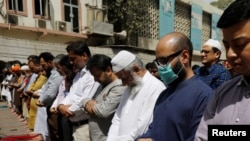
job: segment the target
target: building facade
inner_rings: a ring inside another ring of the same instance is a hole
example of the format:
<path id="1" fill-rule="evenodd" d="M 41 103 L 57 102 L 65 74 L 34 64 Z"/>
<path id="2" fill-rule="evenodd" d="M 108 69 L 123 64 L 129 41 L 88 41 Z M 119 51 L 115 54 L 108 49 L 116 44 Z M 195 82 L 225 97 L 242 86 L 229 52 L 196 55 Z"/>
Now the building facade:
<path id="1" fill-rule="evenodd" d="M 146 63 L 154 59 L 154 51 L 156 44 L 160 37 L 169 32 L 176 31 L 181 32 L 188 36 L 193 42 L 195 50 L 194 53 L 194 63 L 199 63 L 199 48 L 202 43 L 209 38 L 216 38 L 221 36 L 219 30 L 215 28 L 216 21 L 222 12 L 216 8 L 201 2 L 200 0 L 161 0 L 157 1 L 153 0 L 145 0 L 144 8 L 148 10 L 143 14 L 148 16 L 143 22 L 144 27 L 137 35 L 134 39 L 137 44 L 129 45 L 126 44 L 116 45 L 106 42 L 113 38 L 113 25 L 109 23 L 106 18 L 108 5 L 104 5 L 102 0 L 0 0 L 0 60 L 8 61 L 17 59 L 26 64 L 26 58 L 32 54 L 38 55 L 40 52 L 49 51 L 55 55 L 61 53 L 66 53 L 65 47 L 69 42 L 81 39 L 86 40 L 91 44 L 90 48 L 93 54 L 98 53 L 103 53 L 112 57 L 122 49 L 128 50 L 138 55 Z M 98 42 L 102 43 L 101 46 Z"/>

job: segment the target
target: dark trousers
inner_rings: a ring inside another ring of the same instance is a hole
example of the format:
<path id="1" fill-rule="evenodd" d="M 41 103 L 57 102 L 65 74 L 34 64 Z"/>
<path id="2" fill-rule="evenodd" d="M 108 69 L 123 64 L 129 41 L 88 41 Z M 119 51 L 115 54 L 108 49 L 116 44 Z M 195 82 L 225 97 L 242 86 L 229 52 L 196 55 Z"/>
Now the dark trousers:
<path id="1" fill-rule="evenodd" d="M 69 119 L 65 117 L 60 114 L 58 116 L 58 125 L 59 137 L 60 141 L 73 141 L 73 135 L 72 137 L 73 132 L 73 128 L 71 123 Z"/>
<path id="2" fill-rule="evenodd" d="M 53 141 L 60 141 L 59 138 L 58 128 L 58 124 L 57 119 L 58 121 L 58 116 L 59 115 L 50 113 L 50 106 L 45 109 L 47 109 L 47 113 L 48 117 L 47 119 L 49 131 L 50 140 Z"/>

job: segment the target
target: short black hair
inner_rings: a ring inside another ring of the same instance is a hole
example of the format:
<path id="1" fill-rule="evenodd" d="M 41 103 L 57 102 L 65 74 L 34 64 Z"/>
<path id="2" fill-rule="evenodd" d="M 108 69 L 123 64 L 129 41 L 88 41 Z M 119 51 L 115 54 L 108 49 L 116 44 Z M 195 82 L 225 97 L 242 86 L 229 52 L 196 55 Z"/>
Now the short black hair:
<path id="1" fill-rule="evenodd" d="M 57 63 L 61 66 L 64 66 L 69 69 L 73 70 L 73 66 L 70 62 L 69 56 L 67 55 L 66 55 Z"/>
<path id="2" fill-rule="evenodd" d="M 100 54 L 97 54 L 93 55 L 90 59 L 87 64 L 87 69 L 89 70 L 93 68 L 96 68 L 103 71 L 106 71 L 108 68 L 109 66 L 112 70 L 111 58 L 105 55 Z"/>
<path id="3" fill-rule="evenodd" d="M 69 44 L 66 48 L 66 50 L 67 52 L 72 51 L 76 54 L 79 55 L 83 55 L 81 54 L 86 53 L 89 58 L 91 55 L 89 48 L 87 44 L 84 40 L 77 40 L 79 41 L 75 41 Z"/>
<path id="4" fill-rule="evenodd" d="M 37 57 L 37 55 L 29 55 L 27 58 L 28 61 L 35 57 Z"/>
<path id="5" fill-rule="evenodd" d="M 61 59 L 67 55 L 64 54 L 59 54 L 55 56 L 53 60 L 54 63 L 58 64 Z"/>
<path id="6" fill-rule="evenodd" d="M 147 70 L 155 68 L 157 68 L 156 64 L 153 62 L 148 62 L 145 66 L 145 67 Z"/>
<path id="7" fill-rule="evenodd" d="M 218 48 L 214 47 L 212 47 L 213 52 L 221 52 Z"/>
<path id="8" fill-rule="evenodd" d="M 230 4 L 224 11 L 217 24 L 217 27 L 220 28 L 226 28 L 236 24 L 242 21 L 246 20 L 250 20 L 250 0 L 236 0 Z"/>
<path id="9" fill-rule="evenodd" d="M 28 62 L 28 63 L 31 62 L 32 62 L 37 65 L 40 65 L 40 61 L 38 56 L 34 55 L 36 56 L 32 56 L 32 60 L 31 57 Z"/>
<path id="10" fill-rule="evenodd" d="M 39 59 L 43 58 L 45 62 L 53 61 L 54 57 L 50 52 L 43 52 L 39 55 Z"/>
<path id="11" fill-rule="evenodd" d="M 194 64 L 192 67 L 192 70 L 195 70 L 200 67 L 198 64 Z"/>
<path id="12" fill-rule="evenodd" d="M 22 63 L 18 60 L 14 60 L 10 62 L 13 64 L 14 66 L 14 64 L 18 64 L 21 65 Z"/>

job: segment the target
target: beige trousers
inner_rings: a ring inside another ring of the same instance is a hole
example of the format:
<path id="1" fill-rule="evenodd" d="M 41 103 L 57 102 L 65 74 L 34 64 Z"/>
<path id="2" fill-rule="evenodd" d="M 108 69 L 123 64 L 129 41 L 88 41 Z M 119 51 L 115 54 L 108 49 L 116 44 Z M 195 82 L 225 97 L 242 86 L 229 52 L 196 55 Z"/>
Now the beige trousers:
<path id="1" fill-rule="evenodd" d="M 76 141 L 90 141 L 89 132 L 89 126 L 88 124 L 84 124 L 80 126 L 77 126 L 73 125 L 73 140 Z"/>

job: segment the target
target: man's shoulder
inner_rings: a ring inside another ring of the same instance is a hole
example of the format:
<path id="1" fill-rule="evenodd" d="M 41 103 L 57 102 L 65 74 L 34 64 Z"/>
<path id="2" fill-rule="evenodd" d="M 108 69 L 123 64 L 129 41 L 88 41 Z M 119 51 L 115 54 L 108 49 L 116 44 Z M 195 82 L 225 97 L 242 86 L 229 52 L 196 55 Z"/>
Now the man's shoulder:
<path id="1" fill-rule="evenodd" d="M 239 87 L 237 86 L 241 84 L 243 80 L 242 75 L 239 75 L 225 82 L 219 87 L 218 88 L 223 89 L 236 87 Z"/>
<path id="2" fill-rule="evenodd" d="M 103 89 L 103 90 L 114 91 L 118 91 L 123 92 L 120 90 L 123 90 L 127 87 L 124 85 L 122 85 L 122 81 L 119 79 L 116 80 L 112 82 Z"/>
<path id="3" fill-rule="evenodd" d="M 213 70 L 217 72 L 224 72 L 229 70 L 226 68 L 225 69 L 225 65 L 224 67 L 221 63 L 217 63 L 212 66 L 214 69 Z"/>
<path id="4" fill-rule="evenodd" d="M 199 75 L 197 76 L 201 76 L 208 73 L 208 71 L 205 66 L 199 66 L 199 67 L 193 70 L 194 74 Z"/>
<path id="5" fill-rule="evenodd" d="M 79 72 L 75 75 L 73 82 L 80 83 L 84 83 L 82 82 L 87 83 L 95 82 L 94 78 L 88 70 L 83 70 Z"/>
<path id="6" fill-rule="evenodd" d="M 163 82 L 155 77 L 156 76 L 150 75 L 146 75 L 147 79 L 144 80 L 144 83 L 147 84 L 143 86 L 147 87 L 150 86 L 161 87 L 165 88 L 166 87 Z"/>
<path id="7" fill-rule="evenodd" d="M 61 76 L 60 74 L 57 70 L 53 70 L 51 74 L 48 79 L 51 80 L 62 80 L 63 78 L 62 74 Z"/>
<path id="8" fill-rule="evenodd" d="M 210 93 L 213 93 L 213 89 L 206 84 L 205 82 L 198 78 L 200 77 L 197 76 L 193 76 L 193 78 L 189 80 L 191 80 L 192 81 L 188 84 L 191 86 L 187 87 L 189 90 L 186 90 L 191 92 L 193 91 Z M 193 89 L 190 89 L 191 88 Z"/>

